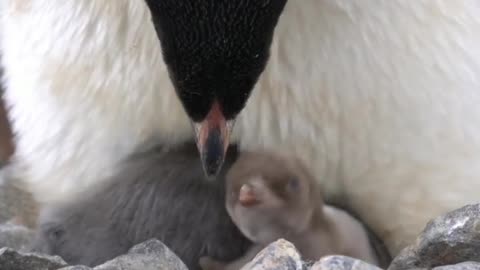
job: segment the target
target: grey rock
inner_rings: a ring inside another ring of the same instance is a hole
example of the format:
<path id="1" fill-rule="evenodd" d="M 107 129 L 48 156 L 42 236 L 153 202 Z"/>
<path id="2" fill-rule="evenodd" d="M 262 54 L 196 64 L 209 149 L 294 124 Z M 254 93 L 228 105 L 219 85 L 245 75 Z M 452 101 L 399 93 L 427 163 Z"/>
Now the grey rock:
<path id="1" fill-rule="evenodd" d="M 465 262 L 457 264 L 444 266 L 441 266 L 433 268 L 433 270 L 476 270 L 480 269 L 480 264 L 479 262 L 475 262 L 469 261 L 470 262 Z"/>
<path id="2" fill-rule="evenodd" d="M 432 268 L 437 266 L 450 265 L 470 261 L 480 261 L 480 204 L 468 205 L 445 214 L 429 222 L 426 227 L 417 239 L 415 244 L 404 249 L 391 263 L 389 270 L 396 270 L 418 268 Z"/>
<path id="3" fill-rule="evenodd" d="M 155 239 L 152 239 L 135 246 L 131 248 L 127 254 L 119 256 L 103 264 L 92 269 L 96 270 L 174 270 L 188 270 L 184 263 L 167 247 L 160 241 Z M 62 268 L 60 270 L 91 270 L 91 268 L 84 266 L 70 266 Z"/>
<path id="4" fill-rule="evenodd" d="M 8 223 L 0 225 L 0 248 L 4 247 L 8 247 L 17 250 L 24 250 L 31 241 L 34 235 L 33 231 L 23 226 Z"/>
<path id="5" fill-rule="evenodd" d="M 76 266 L 72 266 L 64 267 L 60 269 L 57 270 L 91 270 L 93 269 L 87 266 L 79 265 L 74 265 Z"/>
<path id="6" fill-rule="evenodd" d="M 326 256 L 322 258 L 314 264 L 311 268 L 311 270 L 382 270 L 376 266 L 360 260 L 346 256 L 338 255 L 332 255 L 330 256 Z"/>
<path id="7" fill-rule="evenodd" d="M 257 254 L 253 260 L 245 265 L 242 269 L 243 270 L 303 270 L 301 258 L 293 244 L 283 239 L 279 239 L 269 245 Z"/>
<path id="8" fill-rule="evenodd" d="M 16 251 L 10 248 L 2 248 L 0 251 L 0 269 L 5 270 L 24 270 L 28 269 L 41 270 L 52 270 L 57 269 L 63 267 L 67 265 L 60 257 L 56 256 L 50 256 L 32 253 L 24 253 Z"/>
<path id="9" fill-rule="evenodd" d="M 302 269 L 305 270 L 310 270 L 312 267 L 316 262 L 317 261 L 307 261 L 303 260 L 302 263 Z"/>
<path id="10" fill-rule="evenodd" d="M 165 245 L 160 240 L 152 239 L 135 246 L 131 248 L 127 255 L 120 256 L 113 260 L 95 268 L 95 270 L 111 270 L 115 269 L 144 270 L 170 269 L 173 270 L 187 270 L 187 268 L 183 262 Z"/>
<path id="11" fill-rule="evenodd" d="M 416 253 L 416 246 L 409 246 L 405 248 L 393 259 L 393 260 L 389 267 L 388 266 L 388 270 L 396 270 L 409 269 L 416 268 L 420 269 L 422 264 Z"/>

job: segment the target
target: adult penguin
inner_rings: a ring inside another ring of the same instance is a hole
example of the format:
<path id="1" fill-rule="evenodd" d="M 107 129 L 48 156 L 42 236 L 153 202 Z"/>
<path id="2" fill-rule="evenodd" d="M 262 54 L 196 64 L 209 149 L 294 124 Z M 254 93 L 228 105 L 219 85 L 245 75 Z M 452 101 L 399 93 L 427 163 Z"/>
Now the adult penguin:
<path id="1" fill-rule="evenodd" d="M 16 152 L 12 169 L 22 178 L 39 202 L 48 203 L 68 199 L 72 194 L 91 188 L 116 170 L 116 164 L 129 154 L 154 143 L 172 144 L 196 138 L 207 174 L 215 175 L 228 142 L 238 142 L 243 149 L 256 150 L 273 148 L 299 155 L 314 172 L 326 193 L 327 200 L 344 202 L 364 220 L 386 243 L 393 254 L 412 241 L 429 219 L 448 210 L 479 200 L 480 184 L 480 7 L 478 0 L 438 1 L 383 1 L 313 0 L 291 1 L 275 0 L 249 1 L 126 0 L 104 1 L 76 0 L 2 0 L 1 47 L 5 71 L 6 97 L 16 138 Z"/>

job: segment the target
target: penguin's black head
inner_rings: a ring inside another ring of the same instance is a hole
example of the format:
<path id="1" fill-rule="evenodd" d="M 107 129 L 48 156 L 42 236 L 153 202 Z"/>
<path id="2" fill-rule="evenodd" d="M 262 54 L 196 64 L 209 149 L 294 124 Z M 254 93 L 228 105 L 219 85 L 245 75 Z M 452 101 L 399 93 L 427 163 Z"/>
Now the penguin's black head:
<path id="1" fill-rule="evenodd" d="M 287 0 L 146 0 L 162 48 L 164 59 L 176 92 L 193 124 L 201 157 L 207 176 L 215 176 L 222 165 L 225 153 L 228 147 L 229 137 L 235 118 L 244 107 L 254 86 L 265 67 L 269 56 L 269 51 L 275 27 Z"/>

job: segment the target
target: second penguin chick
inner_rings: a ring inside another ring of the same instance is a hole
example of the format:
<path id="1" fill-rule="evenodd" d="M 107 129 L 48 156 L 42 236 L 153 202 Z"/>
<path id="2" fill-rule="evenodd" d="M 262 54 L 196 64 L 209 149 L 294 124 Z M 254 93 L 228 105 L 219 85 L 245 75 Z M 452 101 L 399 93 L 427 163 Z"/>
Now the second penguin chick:
<path id="1" fill-rule="evenodd" d="M 208 257 L 201 258 L 200 263 L 204 270 L 237 270 L 250 261 L 262 249 L 271 243 L 281 238 L 288 240 L 295 245 L 304 260 L 316 261 L 321 257 L 328 255 L 345 255 L 378 265 L 378 261 L 374 251 L 370 244 L 367 231 L 361 223 L 346 212 L 338 208 L 324 204 L 320 190 L 313 177 L 302 163 L 296 159 L 290 159 L 280 155 L 268 153 L 254 153 L 248 152 L 242 154 L 229 171 L 227 175 L 226 193 L 226 207 L 230 216 L 241 232 L 255 244 L 242 258 L 229 263 L 215 261 Z"/>

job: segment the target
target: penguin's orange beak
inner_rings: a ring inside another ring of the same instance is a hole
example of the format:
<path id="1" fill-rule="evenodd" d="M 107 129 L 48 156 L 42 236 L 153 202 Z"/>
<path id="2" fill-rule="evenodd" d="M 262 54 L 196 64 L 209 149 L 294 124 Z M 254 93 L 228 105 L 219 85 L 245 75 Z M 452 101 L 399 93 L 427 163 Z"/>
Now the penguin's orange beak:
<path id="1" fill-rule="evenodd" d="M 204 171 L 208 179 L 215 178 L 222 167 L 229 144 L 230 135 L 234 124 L 234 120 L 226 120 L 222 112 L 218 102 L 214 102 L 211 109 L 206 117 L 202 122 L 193 124 L 196 137 L 196 141 Z"/>

